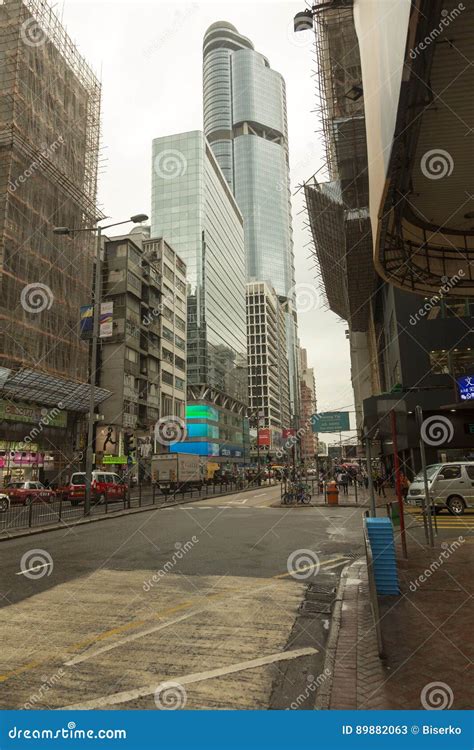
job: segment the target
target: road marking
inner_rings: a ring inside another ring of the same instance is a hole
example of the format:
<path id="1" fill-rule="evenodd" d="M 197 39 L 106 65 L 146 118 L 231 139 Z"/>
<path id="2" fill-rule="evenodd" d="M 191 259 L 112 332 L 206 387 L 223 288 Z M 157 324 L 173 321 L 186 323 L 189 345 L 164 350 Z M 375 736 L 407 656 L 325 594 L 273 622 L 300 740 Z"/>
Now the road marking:
<path id="1" fill-rule="evenodd" d="M 143 637 L 159 631 L 187 619 L 204 610 L 196 610 L 186 614 L 155 626 L 146 630 L 131 635 L 125 638 L 103 647 L 94 651 L 84 653 L 69 660 L 64 662 L 64 666 L 73 666 L 110 651 L 116 648 L 134 641 Z"/>
<path id="2" fill-rule="evenodd" d="M 260 493 L 252 496 L 254 499 L 254 497 L 258 497 L 263 496 L 267 494 L 265 491 L 264 493 Z"/>
<path id="3" fill-rule="evenodd" d="M 294 660 L 303 656 L 307 656 L 319 653 L 317 649 L 309 647 L 273 654 L 268 656 L 246 661 L 207 671 L 189 674 L 177 678 L 173 676 L 173 681 L 183 685 L 200 682 L 282 661 Z M 114 694 L 67 706 L 57 710 L 97 709 L 106 706 L 124 703 L 154 694 L 162 680 L 157 679 L 153 684 L 144 686 L 139 688 Z"/>
<path id="4" fill-rule="evenodd" d="M 218 506 L 214 506 L 217 507 L 219 509 L 227 509 L 231 506 L 228 505 L 224 506 L 222 505 L 220 505 Z"/>
<path id="5" fill-rule="evenodd" d="M 43 564 L 35 565 L 30 568 L 16 572 L 16 575 L 25 575 L 31 572 L 36 572 L 36 571 L 46 567 L 50 567 L 52 565 L 51 561 Z"/>
<path id="6" fill-rule="evenodd" d="M 246 503 L 248 498 L 243 498 L 245 499 L 238 499 L 233 501 L 229 501 L 231 505 L 232 504 L 242 505 Z"/>
<path id="7" fill-rule="evenodd" d="M 339 564 L 342 564 L 342 562 L 345 562 L 350 558 L 338 556 L 340 557 L 333 558 L 319 563 L 319 562 L 306 566 L 302 567 L 298 567 L 298 570 L 296 571 L 298 574 L 317 568 L 325 567 L 331 563 L 334 563 L 340 561 Z M 278 579 L 288 577 L 292 577 L 294 572 L 295 571 L 279 574 L 272 577 Z"/>

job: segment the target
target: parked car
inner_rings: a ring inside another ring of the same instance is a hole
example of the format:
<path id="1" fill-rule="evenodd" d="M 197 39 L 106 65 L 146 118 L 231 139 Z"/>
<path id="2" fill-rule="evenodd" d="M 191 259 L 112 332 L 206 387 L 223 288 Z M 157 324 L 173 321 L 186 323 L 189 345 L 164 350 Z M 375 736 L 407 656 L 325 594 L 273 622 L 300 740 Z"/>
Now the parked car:
<path id="1" fill-rule="evenodd" d="M 4 493 L 0 493 L 0 512 L 5 512 L 9 509 L 10 505 L 10 501 L 9 496 Z"/>
<path id="2" fill-rule="evenodd" d="M 44 486 L 41 482 L 35 481 L 13 481 L 6 484 L 5 491 L 10 500 L 11 504 L 18 504 L 29 505 L 35 502 L 52 502 L 56 496 L 54 491 Z"/>
<path id="3" fill-rule="evenodd" d="M 91 486 L 92 494 L 92 502 L 97 503 L 104 503 L 106 500 L 111 502 L 123 500 L 126 494 L 127 489 L 127 485 L 118 474 L 96 470 L 92 472 L 92 482 Z M 85 500 L 85 472 L 77 472 L 71 475 L 68 497 L 72 505 L 77 505 Z"/>
<path id="4" fill-rule="evenodd" d="M 435 464 L 427 466 L 427 475 L 429 495 L 433 502 L 437 513 L 446 508 L 454 515 L 462 515 L 466 508 L 474 507 L 474 462 L 451 462 L 453 463 Z M 408 490 L 407 499 L 408 504 L 421 506 L 423 496 L 425 491 L 424 486 L 423 473 L 419 472 L 415 477 Z"/>

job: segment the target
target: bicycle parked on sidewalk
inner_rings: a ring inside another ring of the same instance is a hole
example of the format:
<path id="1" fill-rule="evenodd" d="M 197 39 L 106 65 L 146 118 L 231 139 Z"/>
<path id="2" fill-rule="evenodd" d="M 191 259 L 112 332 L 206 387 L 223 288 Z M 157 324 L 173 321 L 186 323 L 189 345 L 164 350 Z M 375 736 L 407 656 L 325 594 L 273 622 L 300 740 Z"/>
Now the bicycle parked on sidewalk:
<path id="1" fill-rule="evenodd" d="M 311 500 L 311 495 L 309 486 L 302 483 L 290 483 L 282 496 L 282 500 L 283 504 L 288 505 L 296 503 L 308 504 Z"/>

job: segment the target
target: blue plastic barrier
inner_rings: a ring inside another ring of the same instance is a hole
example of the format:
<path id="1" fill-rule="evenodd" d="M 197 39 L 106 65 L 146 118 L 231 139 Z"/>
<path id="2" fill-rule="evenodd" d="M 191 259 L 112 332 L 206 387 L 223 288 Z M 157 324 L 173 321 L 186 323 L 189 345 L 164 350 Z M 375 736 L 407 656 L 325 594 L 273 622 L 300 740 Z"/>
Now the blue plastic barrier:
<path id="1" fill-rule="evenodd" d="M 377 593 L 381 595 L 395 595 L 400 594 L 397 565 L 395 551 L 393 528 L 392 521 L 388 518 L 366 518 L 367 531 L 372 553 L 374 575 Z"/>

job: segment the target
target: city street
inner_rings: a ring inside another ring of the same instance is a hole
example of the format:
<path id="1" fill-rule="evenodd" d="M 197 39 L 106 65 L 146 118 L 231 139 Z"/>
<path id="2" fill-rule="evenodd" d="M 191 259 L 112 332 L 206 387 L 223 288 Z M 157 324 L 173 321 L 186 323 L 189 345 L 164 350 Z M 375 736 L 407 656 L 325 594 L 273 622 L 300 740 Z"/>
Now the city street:
<path id="1" fill-rule="evenodd" d="M 315 694 L 307 690 L 308 680 L 314 680 L 324 670 L 324 648 L 330 624 L 331 603 L 341 569 L 362 552 L 361 511 L 344 508 L 273 508 L 281 489 L 277 486 L 106 521 L 5 542 L 0 548 L 4 584 L 0 633 L 4 658 L 0 689 L 3 706 L 13 708 L 26 707 L 155 708 L 155 691 L 161 683 L 175 680 L 186 687 L 186 708 L 286 708 L 301 695 L 298 707 L 313 708 Z M 21 558 L 32 549 L 41 551 L 46 562 L 26 568 Z M 308 608 L 322 611 L 299 613 L 304 600 L 322 603 Z M 308 595 L 308 585 L 316 582 L 322 591 Z M 260 658 L 262 665 L 246 664 Z"/>

